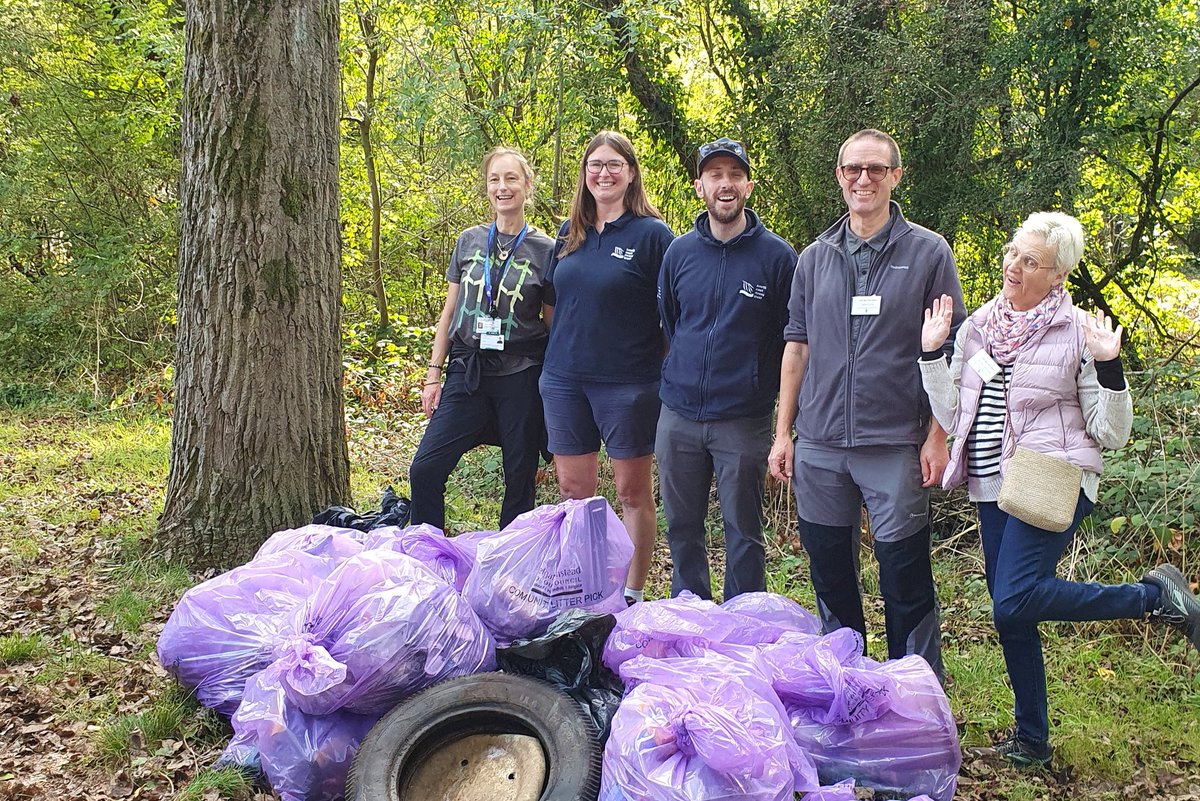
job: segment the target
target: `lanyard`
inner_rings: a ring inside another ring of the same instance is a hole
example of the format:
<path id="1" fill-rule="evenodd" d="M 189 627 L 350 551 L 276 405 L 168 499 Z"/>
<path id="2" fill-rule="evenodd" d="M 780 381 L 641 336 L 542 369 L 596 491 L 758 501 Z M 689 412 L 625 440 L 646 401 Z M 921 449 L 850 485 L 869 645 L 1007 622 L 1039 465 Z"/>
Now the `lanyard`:
<path id="1" fill-rule="evenodd" d="M 493 299 L 493 292 L 491 272 L 491 258 L 497 234 L 497 225 L 493 222 L 489 229 L 484 267 L 484 289 L 486 301 L 485 311 L 492 316 L 496 316 L 496 309 Z M 503 262 L 499 278 L 496 284 L 496 293 L 501 288 L 509 267 L 528 230 L 528 226 L 526 223 L 512 243 L 507 257 Z"/>

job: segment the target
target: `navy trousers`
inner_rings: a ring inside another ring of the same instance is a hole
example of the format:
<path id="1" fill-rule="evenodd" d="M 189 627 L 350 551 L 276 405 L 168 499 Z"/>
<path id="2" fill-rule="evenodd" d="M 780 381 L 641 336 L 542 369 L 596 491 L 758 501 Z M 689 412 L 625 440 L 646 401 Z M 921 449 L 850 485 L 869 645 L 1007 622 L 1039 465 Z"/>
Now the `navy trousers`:
<path id="1" fill-rule="evenodd" d="M 1049 733 L 1045 668 L 1037 624 L 1042 621 L 1087 621 L 1143 617 L 1149 610 L 1148 586 L 1140 583 L 1113 585 L 1067 581 L 1056 577 L 1056 565 L 1082 519 L 1091 511 L 1093 503 L 1081 491 L 1074 521 L 1065 533 L 1043 531 L 1001 511 L 995 502 L 977 504 L 988 588 L 993 600 L 993 615 L 1014 696 L 1014 715 L 1019 739 L 1037 746 L 1047 742 Z"/>
<path id="2" fill-rule="evenodd" d="M 445 530 L 445 488 L 449 476 L 465 453 L 483 442 L 492 431 L 497 436 L 501 447 L 505 487 L 499 525 L 502 529 L 517 516 L 534 508 L 536 469 L 545 435 L 542 405 L 538 387 L 540 367 L 535 366 L 511 375 L 501 376 L 482 376 L 476 393 L 467 393 L 465 371 L 455 371 L 447 375 L 438 407 L 431 418 L 410 468 L 412 525 L 427 523 Z"/>
<path id="3" fill-rule="evenodd" d="M 930 561 L 930 527 L 926 525 L 910 536 L 894 541 L 875 541 L 874 550 L 879 569 L 879 585 L 885 608 L 885 624 L 889 658 L 899 658 L 909 654 L 918 654 L 925 658 L 940 680 L 945 675 L 940 653 L 940 625 L 935 586 Z M 828 632 L 842 626 L 852 628 L 867 636 L 859 579 L 859 528 L 855 526 L 823 526 L 800 519 L 799 526 L 801 540 L 810 560 L 810 573 L 824 630 Z"/>

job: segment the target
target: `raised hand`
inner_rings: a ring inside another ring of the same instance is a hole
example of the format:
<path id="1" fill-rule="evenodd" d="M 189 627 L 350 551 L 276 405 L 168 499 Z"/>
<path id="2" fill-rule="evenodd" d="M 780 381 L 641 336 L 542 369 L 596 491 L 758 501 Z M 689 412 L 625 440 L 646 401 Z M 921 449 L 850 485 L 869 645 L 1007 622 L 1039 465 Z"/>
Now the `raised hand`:
<path id="1" fill-rule="evenodd" d="M 940 349 L 949 335 L 954 308 L 953 299 L 948 295 L 944 294 L 934 300 L 931 308 L 925 311 L 921 337 L 921 343 L 923 351 L 930 352 Z"/>
<path id="2" fill-rule="evenodd" d="M 1123 329 L 1120 325 L 1113 329 L 1112 318 L 1106 316 L 1102 310 L 1096 310 L 1094 317 L 1090 315 L 1085 316 L 1084 327 L 1085 343 L 1095 359 L 1099 361 L 1108 361 L 1116 358 L 1119 354 Z"/>

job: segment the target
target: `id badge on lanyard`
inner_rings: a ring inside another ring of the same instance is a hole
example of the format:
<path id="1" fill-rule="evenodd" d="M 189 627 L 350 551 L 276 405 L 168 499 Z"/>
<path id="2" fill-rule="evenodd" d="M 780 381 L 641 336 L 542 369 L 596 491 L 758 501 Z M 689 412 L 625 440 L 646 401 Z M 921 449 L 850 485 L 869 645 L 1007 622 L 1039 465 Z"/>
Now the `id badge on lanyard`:
<path id="1" fill-rule="evenodd" d="M 480 348 L 484 350 L 493 350 L 502 351 L 504 347 L 504 337 L 502 331 L 502 322 L 499 318 L 488 316 L 476 318 L 475 332 L 480 338 Z"/>
<path id="2" fill-rule="evenodd" d="M 480 338 L 480 348 L 484 350 L 504 351 L 505 340 L 501 321 L 498 316 L 497 303 L 493 296 L 501 289 L 513 256 L 527 234 L 528 225 L 524 226 L 505 252 L 495 291 L 493 291 L 491 271 L 493 250 L 497 234 L 497 227 L 494 222 L 489 229 L 483 274 L 485 305 L 483 309 L 486 315 L 476 318 L 475 332 Z"/>

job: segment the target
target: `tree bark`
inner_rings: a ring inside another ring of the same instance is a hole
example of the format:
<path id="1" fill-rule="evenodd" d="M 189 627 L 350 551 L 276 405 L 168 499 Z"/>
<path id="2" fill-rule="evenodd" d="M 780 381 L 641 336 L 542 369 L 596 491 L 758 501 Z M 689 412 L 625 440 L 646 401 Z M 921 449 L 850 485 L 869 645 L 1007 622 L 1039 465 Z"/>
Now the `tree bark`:
<path id="1" fill-rule="evenodd" d="M 334 0 L 189 0 L 186 15 L 182 135 L 181 218 L 174 421 L 166 502 L 157 533 L 159 549 L 196 567 L 226 567 L 245 561 L 271 532 L 306 522 L 317 509 L 349 499 L 348 459 L 341 390 L 340 327 L 340 250 L 338 234 L 338 6 Z"/>
<path id="2" fill-rule="evenodd" d="M 667 73 L 661 59 L 643 50 L 639 44 L 636 30 L 622 10 L 623 0 L 599 0 L 598 7 L 606 13 L 606 20 L 620 51 L 631 92 L 643 109 L 642 122 L 656 140 L 666 144 L 673 152 L 680 165 L 682 174 L 690 180 L 696 178 L 696 166 L 688 122 L 678 100 L 682 92 L 680 87 Z"/>

